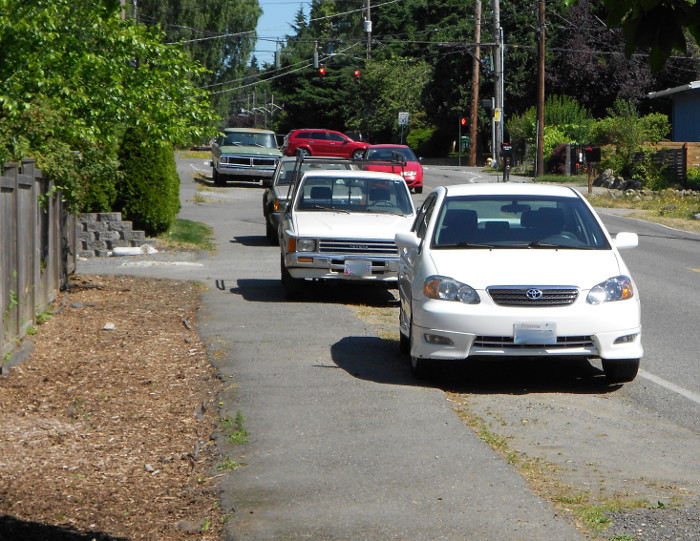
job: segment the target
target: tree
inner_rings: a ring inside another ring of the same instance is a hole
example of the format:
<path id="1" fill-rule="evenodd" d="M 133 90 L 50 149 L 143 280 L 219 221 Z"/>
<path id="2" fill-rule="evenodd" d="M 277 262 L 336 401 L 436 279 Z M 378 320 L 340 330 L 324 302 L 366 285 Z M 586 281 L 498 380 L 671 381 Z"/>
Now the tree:
<path id="1" fill-rule="evenodd" d="M 124 173 L 117 185 L 117 199 L 114 206 L 114 210 L 122 212 L 124 218 L 131 221 L 136 229 L 144 230 L 148 235 L 153 236 L 167 231 L 173 224 L 180 208 L 179 193 L 180 184 L 172 148 L 150 139 L 141 127 L 131 127 L 126 130 L 119 152 L 120 163 Z"/>
<path id="2" fill-rule="evenodd" d="M 422 60 L 396 59 L 397 60 L 369 61 L 362 73 L 362 79 L 359 85 L 352 82 L 344 87 L 347 93 L 345 100 L 345 116 L 349 128 L 368 134 L 371 140 L 399 142 L 398 112 L 406 111 L 410 113 L 410 129 L 418 129 L 427 127 L 427 120 L 421 101 L 425 87 L 431 77 L 431 67 Z M 409 86 L 405 81 L 412 81 Z M 349 72 L 346 78 L 352 77 Z"/>
<path id="3" fill-rule="evenodd" d="M 639 48 L 650 50 L 649 63 L 653 71 L 659 71 L 674 50 L 687 54 L 688 46 L 686 31 L 690 34 L 696 43 L 700 44 L 700 4 L 694 0 L 603 0 L 607 13 L 607 20 L 610 25 L 622 28 L 626 47 L 625 52 L 628 58 Z M 570 5 L 578 0 L 565 0 Z"/>
<path id="4" fill-rule="evenodd" d="M 605 16 L 601 0 L 580 0 L 568 13 L 557 19 L 559 28 L 548 41 L 551 57 L 547 71 L 547 88 L 549 92 L 573 97 L 596 117 L 602 117 L 618 98 L 629 100 L 636 104 L 644 99 L 652 82 L 651 73 L 644 56 L 637 56 L 627 59 L 624 54 L 624 41 L 620 30 L 606 26 L 601 18 Z"/>
<path id="5" fill-rule="evenodd" d="M 262 13 L 258 0 L 219 1 L 215 3 L 198 0 L 138 0 L 137 16 L 139 21 L 149 26 L 158 27 L 164 32 L 166 41 L 170 43 L 183 43 L 182 47 L 193 59 L 208 70 L 194 81 L 200 86 L 217 91 L 224 90 L 232 83 L 237 84 L 244 74 L 246 65 L 255 46 L 256 38 L 255 28 Z M 221 117 L 226 118 L 230 115 L 232 108 L 227 91 L 212 94 L 212 105 Z"/>
<path id="6" fill-rule="evenodd" d="M 23 157 L 35 157 L 41 167 L 57 181 L 72 210 L 109 210 L 119 175 L 116 151 L 125 127 L 138 125 L 150 140 L 182 144 L 198 140 L 211 132 L 214 120 L 205 92 L 196 88 L 192 82 L 204 70 L 177 47 L 162 44 L 162 34 L 130 21 L 121 20 L 118 2 L 110 0 L 53 0 L 49 2 L 0 0 L 0 90 L 0 162 Z M 91 165 L 85 170 L 87 156 Z"/>
<path id="7" fill-rule="evenodd" d="M 652 157 L 653 151 L 644 147 L 643 143 L 648 142 L 656 143 L 666 136 L 670 130 L 668 120 L 664 115 L 654 114 L 641 117 L 632 102 L 620 99 L 616 101 L 614 106 L 608 112 L 608 116 L 596 122 L 593 126 L 591 132 L 593 142 L 605 148 L 603 166 L 611 168 L 623 176 L 627 177 L 639 175 L 646 181 L 648 188 L 659 188 L 662 180 L 660 167 L 654 166 Z"/>

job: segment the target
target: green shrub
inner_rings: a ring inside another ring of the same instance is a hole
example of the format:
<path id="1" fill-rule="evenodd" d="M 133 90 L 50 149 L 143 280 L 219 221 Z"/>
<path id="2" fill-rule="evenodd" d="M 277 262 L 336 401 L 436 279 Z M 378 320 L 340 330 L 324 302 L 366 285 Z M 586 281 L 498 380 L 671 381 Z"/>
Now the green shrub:
<path id="1" fill-rule="evenodd" d="M 696 191 L 700 191 L 700 167 L 691 167 L 687 169 L 687 177 L 686 188 Z"/>
<path id="2" fill-rule="evenodd" d="M 406 139 L 406 144 L 410 147 L 420 156 L 433 156 L 439 153 L 438 146 L 436 143 L 436 137 L 437 129 L 434 127 L 427 127 L 423 128 L 415 128 L 410 131 Z"/>
<path id="3" fill-rule="evenodd" d="M 152 236 L 165 232 L 172 226 L 180 208 L 179 193 L 179 178 L 177 174 L 173 150 L 170 145 L 160 141 L 151 141 L 139 128 L 129 128 L 125 132 L 119 154 L 123 178 L 117 185 L 117 200 L 115 206 L 115 211 L 121 211 L 124 218 L 133 222 L 135 228 L 145 231 L 147 235 Z"/>

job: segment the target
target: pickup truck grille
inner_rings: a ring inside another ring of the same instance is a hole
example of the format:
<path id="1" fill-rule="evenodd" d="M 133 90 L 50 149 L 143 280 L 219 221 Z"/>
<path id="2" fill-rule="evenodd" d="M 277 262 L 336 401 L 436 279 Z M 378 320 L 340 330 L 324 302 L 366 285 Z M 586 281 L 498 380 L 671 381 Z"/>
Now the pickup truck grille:
<path id="1" fill-rule="evenodd" d="M 496 304 L 504 306 L 561 306 L 573 304 L 576 300 L 579 292 L 577 288 L 569 287 L 510 287 L 498 286 L 487 288 L 488 293 Z"/>
<path id="2" fill-rule="evenodd" d="M 219 163 L 231 165 L 249 167 L 269 167 L 274 168 L 276 164 L 276 158 L 258 157 L 238 157 L 222 156 Z"/>
<path id="3" fill-rule="evenodd" d="M 332 253 L 356 255 L 379 256 L 383 255 L 388 256 L 398 256 L 398 249 L 393 241 L 371 241 L 364 240 L 360 241 L 350 240 L 321 239 L 319 242 L 319 253 Z"/>

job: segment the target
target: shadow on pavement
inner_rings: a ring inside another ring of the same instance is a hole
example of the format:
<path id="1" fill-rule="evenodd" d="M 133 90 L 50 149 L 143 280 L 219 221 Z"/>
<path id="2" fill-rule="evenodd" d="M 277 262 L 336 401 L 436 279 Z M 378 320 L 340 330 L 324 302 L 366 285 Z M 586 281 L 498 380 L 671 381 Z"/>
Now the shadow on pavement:
<path id="1" fill-rule="evenodd" d="M 362 305 L 374 307 L 384 307 L 397 306 L 398 302 L 391 289 L 375 284 L 348 284 L 336 282 L 319 283 L 310 283 L 303 297 L 296 301 L 288 301 L 279 279 L 240 279 L 233 285 L 221 280 L 217 280 L 217 286 L 220 290 L 235 294 L 241 295 L 245 300 L 253 302 L 281 302 L 320 303 L 355 305 Z"/>
<path id="2" fill-rule="evenodd" d="M 114 537 L 104 533 L 91 531 L 85 532 L 78 531 L 68 528 L 27 521 L 23 521 L 8 515 L 2 515 L 0 518 L 0 541 L 127 541 L 127 538 L 118 537 Z"/>
<path id="3" fill-rule="evenodd" d="M 436 362 L 432 378 L 428 380 L 418 380 L 410 375 L 407 358 L 400 354 L 397 341 L 373 337 L 354 336 L 342 338 L 331 347 L 332 359 L 338 366 L 357 378 L 385 384 L 414 385 L 433 387 L 456 393 L 485 394 L 503 394 L 520 395 L 536 393 L 605 394 L 618 390 L 620 385 L 610 386 L 600 370 L 584 359 L 550 358 L 545 359 L 527 358 L 472 358 L 461 361 Z"/>

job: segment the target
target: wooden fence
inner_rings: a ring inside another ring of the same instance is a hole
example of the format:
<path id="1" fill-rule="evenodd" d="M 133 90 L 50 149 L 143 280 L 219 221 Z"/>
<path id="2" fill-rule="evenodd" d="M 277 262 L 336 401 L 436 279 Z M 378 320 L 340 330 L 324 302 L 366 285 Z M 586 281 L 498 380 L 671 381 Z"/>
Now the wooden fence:
<path id="1" fill-rule="evenodd" d="M 5 163 L 1 170 L 0 183 L 0 316 L 0 364 L 5 362 L 36 321 L 36 316 L 47 310 L 61 288 L 67 285 L 69 275 L 75 270 L 77 249 L 76 220 L 75 215 L 66 213 L 59 190 L 55 192 L 53 182 L 45 177 L 35 166 L 34 160 L 24 160 L 20 163 Z"/>

